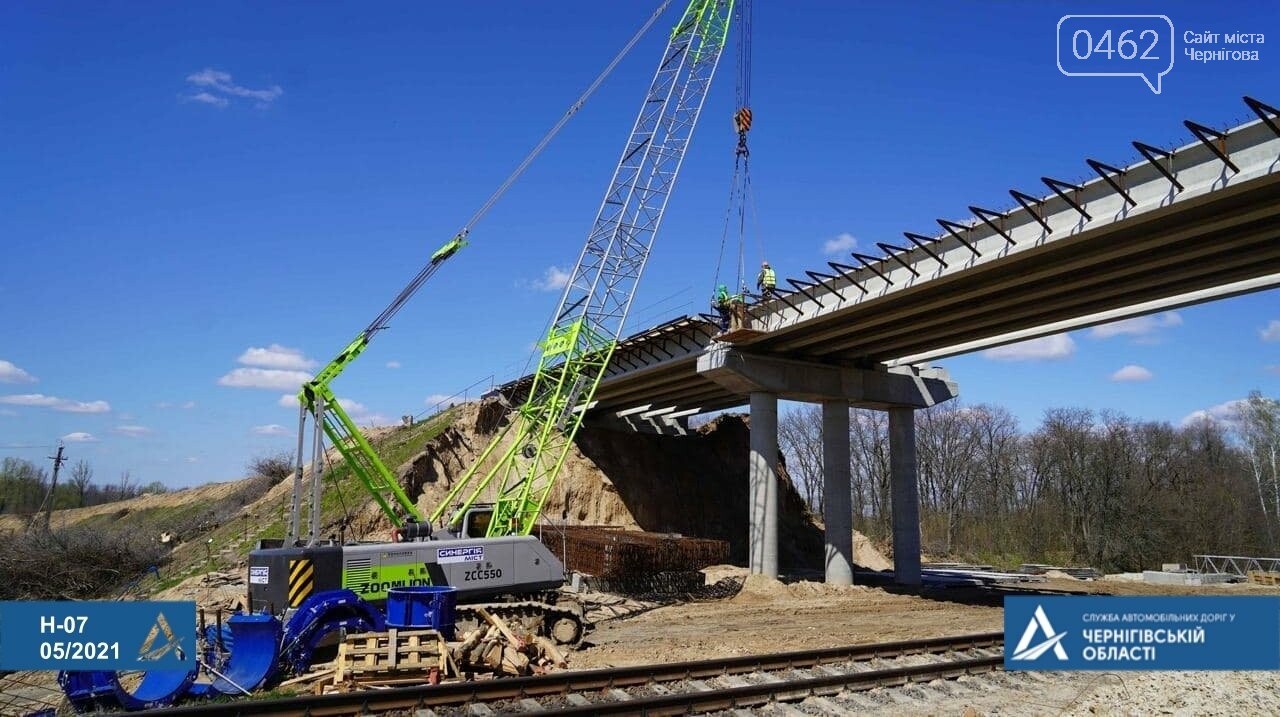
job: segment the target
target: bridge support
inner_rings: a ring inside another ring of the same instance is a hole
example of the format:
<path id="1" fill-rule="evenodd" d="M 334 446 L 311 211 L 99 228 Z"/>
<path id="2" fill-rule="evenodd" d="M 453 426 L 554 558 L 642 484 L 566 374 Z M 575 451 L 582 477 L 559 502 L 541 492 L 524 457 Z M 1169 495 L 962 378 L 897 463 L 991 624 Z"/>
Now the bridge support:
<path id="1" fill-rule="evenodd" d="M 900 407 L 889 409 L 890 469 L 895 582 L 906 585 L 919 585 L 921 581 L 921 567 L 918 482 L 913 408 Z"/>
<path id="2" fill-rule="evenodd" d="M 823 405 L 823 466 L 824 476 L 823 515 L 825 527 L 825 579 L 828 584 L 852 585 L 852 522 L 849 417 L 849 405 L 843 401 L 825 401 Z"/>
<path id="3" fill-rule="evenodd" d="M 852 545 L 852 514 L 850 490 L 848 411 L 849 406 L 888 411 L 889 417 L 894 541 L 895 579 L 901 584 L 920 585 L 920 534 L 914 422 L 914 411 L 954 398 L 959 389 L 943 369 L 908 366 L 857 368 L 748 353 L 727 345 L 713 345 L 698 358 L 698 372 L 738 395 L 750 395 L 751 415 L 750 510 L 750 565 L 753 573 L 777 576 L 777 399 L 823 403 L 824 517 L 826 524 L 825 557 L 828 583 L 851 583 Z"/>
<path id="4" fill-rule="evenodd" d="M 777 394 L 757 391 L 750 394 L 749 522 L 749 565 L 752 573 L 776 578 L 778 574 L 777 548 L 778 544 L 778 486 L 777 465 L 778 453 L 777 430 Z"/>

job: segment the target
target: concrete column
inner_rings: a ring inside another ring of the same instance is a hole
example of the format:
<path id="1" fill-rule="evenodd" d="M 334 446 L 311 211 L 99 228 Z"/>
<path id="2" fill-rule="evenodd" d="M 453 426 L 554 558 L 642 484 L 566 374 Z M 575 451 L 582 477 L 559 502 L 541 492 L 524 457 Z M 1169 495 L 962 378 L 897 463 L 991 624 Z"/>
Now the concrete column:
<path id="1" fill-rule="evenodd" d="M 892 489 L 892 507 L 894 562 L 897 583 L 909 585 L 921 584 L 919 504 L 914 422 L 914 408 L 890 408 L 889 413 L 890 462 Z"/>
<path id="2" fill-rule="evenodd" d="M 825 575 L 827 584 L 852 585 L 852 519 L 849 428 L 849 406 L 843 401 L 828 401 L 823 403 L 823 468 L 824 474 L 823 515 L 825 526 Z"/>
<path id="3" fill-rule="evenodd" d="M 749 513 L 750 518 L 749 551 L 751 572 L 777 578 L 778 572 L 777 547 L 778 543 L 777 430 L 777 394 L 764 392 L 751 392 L 750 401 Z"/>

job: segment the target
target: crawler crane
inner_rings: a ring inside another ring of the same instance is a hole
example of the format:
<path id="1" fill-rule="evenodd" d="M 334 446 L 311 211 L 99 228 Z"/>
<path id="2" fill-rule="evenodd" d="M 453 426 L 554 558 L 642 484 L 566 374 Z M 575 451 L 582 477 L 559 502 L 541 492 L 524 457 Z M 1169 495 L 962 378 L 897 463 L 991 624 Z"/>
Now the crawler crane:
<path id="1" fill-rule="evenodd" d="M 734 14 L 734 0 L 691 0 L 672 31 L 585 243 L 546 335 L 529 396 L 510 422 L 425 520 L 336 400 L 329 384 L 349 365 L 434 272 L 466 244 L 467 228 L 441 247 L 394 301 L 300 392 L 298 456 L 287 540 L 261 544 L 249 557 L 251 607 L 283 611 L 297 606 L 314 592 L 342 587 L 369 601 L 383 600 L 391 587 L 430 584 L 456 587 L 459 623 L 479 604 L 565 643 L 576 642 L 583 632 L 580 611 L 555 599 L 565 575 L 561 562 L 531 533 L 617 343 L 718 64 Z M 340 544 L 318 539 L 325 437 L 333 444 L 394 526 L 399 542 Z M 306 421 L 313 421 L 308 533 L 301 533 Z"/>

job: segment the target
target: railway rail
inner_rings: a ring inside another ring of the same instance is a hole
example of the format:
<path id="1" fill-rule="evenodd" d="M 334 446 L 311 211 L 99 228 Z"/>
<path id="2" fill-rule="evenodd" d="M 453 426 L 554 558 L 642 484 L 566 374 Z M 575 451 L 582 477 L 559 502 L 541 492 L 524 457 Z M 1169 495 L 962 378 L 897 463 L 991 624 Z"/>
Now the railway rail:
<path id="1" fill-rule="evenodd" d="M 752 706 L 776 700 L 795 700 L 855 690 L 948 678 L 999 669 L 1004 659 L 998 653 L 973 656 L 972 652 L 1003 647 L 1003 633 L 986 633 L 747 656 L 555 673 L 541 676 L 472 681 L 320 695 L 187 706 L 151 712 L 172 717 L 204 715 L 294 715 L 313 717 L 416 710 L 452 711 L 470 705 L 487 704 L 493 712 L 532 714 L 684 714 Z M 887 659 L 971 652 L 928 664 L 896 665 L 878 669 L 837 670 L 827 666 Z M 758 674 L 762 679 L 755 684 L 739 677 L 736 685 L 713 689 L 703 680 Z M 799 677 L 779 677 L 777 672 L 802 671 L 810 673 Z"/>

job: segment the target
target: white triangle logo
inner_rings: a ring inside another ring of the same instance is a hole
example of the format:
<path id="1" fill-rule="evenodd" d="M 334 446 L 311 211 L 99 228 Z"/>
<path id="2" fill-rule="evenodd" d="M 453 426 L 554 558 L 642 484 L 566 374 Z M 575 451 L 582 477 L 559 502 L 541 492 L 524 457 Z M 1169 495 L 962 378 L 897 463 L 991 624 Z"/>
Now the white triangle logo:
<path id="1" fill-rule="evenodd" d="M 1033 661 L 1051 649 L 1059 660 L 1065 661 L 1069 658 L 1061 643 L 1062 638 L 1066 636 L 1066 632 L 1056 633 L 1041 605 L 1037 605 L 1032 618 L 1017 645 L 1011 659 Z M 1036 646 L 1031 646 L 1031 642 L 1035 638 L 1037 631 L 1042 631 L 1046 638 Z"/>

